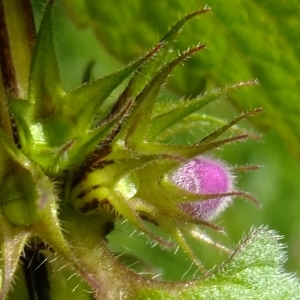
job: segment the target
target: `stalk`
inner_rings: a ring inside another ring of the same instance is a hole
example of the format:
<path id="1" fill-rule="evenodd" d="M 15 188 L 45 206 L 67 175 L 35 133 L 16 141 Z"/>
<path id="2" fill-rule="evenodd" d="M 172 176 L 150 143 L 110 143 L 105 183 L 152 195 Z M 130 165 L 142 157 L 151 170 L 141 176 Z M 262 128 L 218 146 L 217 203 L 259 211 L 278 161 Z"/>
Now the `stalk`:
<path id="1" fill-rule="evenodd" d="M 0 82 L 0 125 L 7 135 L 13 138 L 13 134 L 8 107 L 8 97 L 27 99 L 28 87 L 28 81 L 32 54 L 35 41 L 35 28 L 33 15 L 30 0 L 0 0 L 0 63 L 1 67 Z"/>
<path id="2" fill-rule="evenodd" d="M 3 81 L 7 95 L 11 97 L 27 98 L 28 82 L 31 60 L 35 39 L 35 28 L 31 4 L 29 0 L 0 0 L 0 20 L 1 24 L 0 39 L 1 44 L 0 53 L 0 58 Z"/>

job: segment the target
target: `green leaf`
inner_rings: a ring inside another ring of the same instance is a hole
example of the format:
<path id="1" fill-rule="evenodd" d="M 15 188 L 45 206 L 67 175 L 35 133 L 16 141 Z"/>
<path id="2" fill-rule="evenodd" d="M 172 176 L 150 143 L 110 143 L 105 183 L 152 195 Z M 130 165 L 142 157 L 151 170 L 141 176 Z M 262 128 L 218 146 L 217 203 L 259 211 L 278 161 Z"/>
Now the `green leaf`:
<path id="1" fill-rule="evenodd" d="M 210 275 L 202 279 L 190 282 L 185 282 L 174 284 L 172 290 L 161 292 L 157 289 L 143 289 L 136 299 L 163 299 L 167 300 L 176 299 L 181 300 L 228 299 L 255 299 L 268 300 L 291 299 L 298 299 L 300 296 L 300 281 L 283 271 L 282 265 L 285 260 L 284 246 L 277 241 L 281 238 L 277 235 L 279 234 L 262 227 L 252 231 L 237 247 L 235 252 L 226 263 L 212 271 Z"/>
<path id="2" fill-rule="evenodd" d="M 73 169 L 80 166 L 91 154 L 95 149 L 99 148 L 99 143 L 107 137 L 113 130 L 116 126 L 118 120 L 114 120 L 114 122 L 108 123 L 100 126 L 87 134 L 80 145 L 76 147 L 75 151 L 72 151 L 69 156 L 67 162 L 60 161 L 58 156 L 56 164 L 61 168 L 69 168 Z"/>
<path id="3" fill-rule="evenodd" d="M 169 63 L 160 68 L 156 74 L 151 80 L 139 96 L 137 97 L 136 102 L 133 107 L 130 114 L 124 123 L 120 133 L 117 139 L 125 139 L 128 144 L 132 147 L 138 149 L 143 143 L 142 141 L 146 140 L 147 130 L 151 120 L 152 114 L 155 104 L 157 98 L 161 89 L 161 87 L 172 70 L 181 62 L 192 55 L 205 47 L 204 45 L 200 45 L 187 51 Z M 140 122 L 141 118 L 144 122 Z"/>
<path id="4" fill-rule="evenodd" d="M 30 131 L 29 125 L 30 123 L 32 108 L 32 104 L 30 104 L 27 100 L 11 99 L 10 98 L 9 104 L 8 102 L 10 111 L 14 114 L 14 119 L 18 128 L 18 134 L 22 148 L 25 153 L 28 153 L 29 148 L 33 145 L 33 137 Z"/>
<path id="5" fill-rule="evenodd" d="M 211 134 L 204 138 L 201 142 L 206 142 L 204 143 L 215 141 L 217 138 L 239 122 L 252 116 L 262 111 L 262 109 L 257 109 L 243 114 L 238 117 L 235 118 L 231 121 L 221 127 Z"/>
<path id="6" fill-rule="evenodd" d="M 53 195 L 54 187 L 52 183 L 42 170 L 28 159 L 7 137 L 0 128 L 0 139 L 2 147 L 0 150 L 0 165 L 1 169 L 0 176 L 0 203 L 3 216 L 12 224 L 18 226 L 27 226 L 32 225 L 44 218 L 48 211 L 56 207 L 55 198 Z"/>
<path id="7" fill-rule="evenodd" d="M 208 5 L 212 7 L 213 14 L 195 20 L 186 25 L 183 32 L 173 50 L 183 49 L 192 43 L 200 40 L 206 44 L 208 48 L 205 55 L 195 57 L 185 63 L 185 67 L 177 71 L 175 76 L 170 81 L 170 85 L 177 93 L 196 96 L 205 88 L 257 78 L 261 85 L 260 89 L 253 90 L 234 95 L 230 99 L 242 111 L 257 107 L 263 107 L 265 111 L 265 116 L 251 120 L 264 129 L 273 127 L 294 154 L 300 157 L 300 125 L 299 121 L 300 105 L 298 97 L 300 93 L 299 76 L 300 65 L 299 18 L 300 2 L 295 0 L 288 3 L 281 1 L 275 5 L 272 1 L 247 0 L 242 2 L 234 1 L 229 3 L 217 0 L 200 1 L 196 0 L 179 0 L 153 1 L 147 4 L 147 10 L 143 1 L 109 2 L 105 6 L 100 3 L 91 0 L 85 1 L 78 1 L 73 6 L 69 0 L 65 0 L 71 13 L 81 20 L 84 16 L 75 14 L 77 5 L 85 2 L 85 25 L 93 28 L 99 39 L 111 53 L 124 61 L 129 61 L 133 56 L 139 55 L 157 41 L 158 36 L 163 36 L 167 30 L 167 26 L 178 18 L 178 14 L 187 13 L 200 6 Z M 120 38 L 120 34 L 126 38 L 126 43 Z"/>
<path id="8" fill-rule="evenodd" d="M 1 259 L 0 266 L 0 299 L 5 299 L 12 283 L 14 279 L 14 273 L 18 265 L 19 261 L 20 254 L 24 247 L 29 236 L 29 231 L 23 229 L 25 228 L 18 227 L 11 225 L 0 213 L 0 255 Z"/>
<path id="9" fill-rule="evenodd" d="M 155 56 L 155 59 L 150 60 L 144 65 L 140 67 L 139 72 L 136 73 L 131 82 L 129 87 L 132 91 L 129 95 L 134 97 L 141 93 L 142 90 L 151 79 L 155 76 L 157 72 L 163 64 L 167 63 L 172 57 L 176 59 L 176 55 L 170 53 L 173 52 L 172 48 L 176 38 L 184 25 L 190 20 L 202 14 L 206 13 L 210 11 L 209 9 L 202 9 L 204 10 L 199 10 L 186 15 L 185 17 L 181 18 L 178 22 L 174 24 L 168 32 L 161 40 L 162 44 L 163 43 L 161 51 Z"/>
<path id="10" fill-rule="evenodd" d="M 160 133 L 181 121 L 184 118 L 190 115 L 198 110 L 202 108 L 209 103 L 216 100 L 222 96 L 226 95 L 232 91 L 241 87 L 255 84 L 255 82 L 246 82 L 226 87 L 223 89 L 217 90 L 194 99 L 178 101 L 171 105 L 172 109 L 165 113 L 155 117 L 151 122 L 151 125 L 149 135 L 151 140 L 155 140 Z M 223 128 L 223 132 L 233 125 L 233 124 Z M 235 123 L 241 120 L 237 119 Z"/>
<path id="11" fill-rule="evenodd" d="M 38 119 L 46 118 L 54 114 L 60 112 L 62 103 L 61 99 L 63 94 L 60 78 L 60 75 L 55 50 L 53 38 L 52 19 L 52 1 L 49 1 L 42 20 L 40 26 L 34 51 L 31 66 L 29 90 L 29 94 L 28 97 L 29 103 L 34 104 L 33 109 L 34 117 Z"/>
<path id="12" fill-rule="evenodd" d="M 65 96 L 64 103 L 64 113 L 72 119 L 76 120 L 82 128 L 93 128 L 94 118 L 97 116 L 99 108 L 115 89 L 139 67 L 154 55 L 161 48 L 161 44 L 158 44 L 154 49 L 139 59 L 128 66 L 113 74 L 90 82 L 83 85 Z M 106 118 L 106 115 L 102 116 Z"/>

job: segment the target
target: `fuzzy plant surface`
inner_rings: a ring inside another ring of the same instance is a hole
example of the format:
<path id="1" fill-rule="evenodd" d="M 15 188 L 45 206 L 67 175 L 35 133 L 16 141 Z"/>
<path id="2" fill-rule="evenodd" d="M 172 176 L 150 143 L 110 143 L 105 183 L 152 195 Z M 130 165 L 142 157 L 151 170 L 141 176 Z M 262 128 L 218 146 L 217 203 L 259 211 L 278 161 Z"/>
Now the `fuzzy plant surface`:
<path id="1" fill-rule="evenodd" d="M 1 5 L 1 54 L 0 175 L 0 280 L 0 299 L 106 299 L 300 299 L 300 285 L 298 279 L 285 272 L 282 265 L 286 257 L 277 233 L 265 227 L 254 228 L 229 254 L 224 262 L 209 270 L 190 245 L 188 236 L 198 230 L 224 231 L 211 221 L 238 197 L 249 200 L 259 207 L 258 201 L 250 194 L 235 188 L 235 172 L 254 168 L 250 166 L 232 167 L 210 155 L 211 150 L 254 136 L 237 127 L 237 123 L 262 111 L 258 108 L 240 115 L 229 122 L 199 114 L 199 110 L 210 103 L 239 89 L 256 85 L 256 81 L 243 82 L 179 101 L 162 101 L 159 97 L 162 87 L 175 67 L 206 47 L 202 43 L 190 48 L 173 58 L 169 56 L 173 44 L 183 25 L 192 18 L 210 12 L 209 8 L 196 11 L 180 19 L 161 40 L 145 55 L 113 74 L 94 80 L 89 80 L 71 92 L 63 90 L 53 39 L 53 1 L 47 2 L 36 38 L 33 25 L 30 2 L 2 0 Z M 152 243 L 171 250 L 179 246 L 201 274 L 192 280 L 170 282 L 156 279 L 134 271 L 120 261 L 118 257 L 108 246 L 109 237 L 119 220 L 128 223 L 145 235 Z M 179 143 L 177 138 L 196 124 L 199 128 L 199 136 L 194 143 Z M 212 245 L 222 246 L 209 240 Z"/>

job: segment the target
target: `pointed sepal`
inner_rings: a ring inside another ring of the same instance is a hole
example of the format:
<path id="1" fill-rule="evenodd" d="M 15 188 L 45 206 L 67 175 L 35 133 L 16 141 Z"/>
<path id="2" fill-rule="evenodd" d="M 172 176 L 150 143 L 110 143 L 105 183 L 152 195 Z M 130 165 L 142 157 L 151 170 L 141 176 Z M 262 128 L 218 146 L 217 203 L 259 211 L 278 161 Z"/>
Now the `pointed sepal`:
<path id="1" fill-rule="evenodd" d="M 33 104 L 32 111 L 32 117 L 36 119 L 43 119 L 48 117 L 61 111 L 63 91 L 60 79 L 60 74 L 54 46 L 53 36 L 52 13 L 52 9 L 53 1 L 49 1 L 46 7 L 40 26 L 34 50 L 31 66 L 29 88 L 28 97 L 29 103 Z"/>

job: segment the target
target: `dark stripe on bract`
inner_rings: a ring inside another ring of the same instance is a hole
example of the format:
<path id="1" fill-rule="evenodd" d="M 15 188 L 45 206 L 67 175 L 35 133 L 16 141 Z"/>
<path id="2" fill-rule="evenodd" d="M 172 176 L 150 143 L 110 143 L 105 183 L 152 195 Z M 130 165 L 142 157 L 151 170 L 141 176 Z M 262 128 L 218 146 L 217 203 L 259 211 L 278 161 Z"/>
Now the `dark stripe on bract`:
<path id="1" fill-rule="evenodd" d="M 95 185 L 89 188 L 85 189 L 79 193 L 79 195 L 75 198 L 79 199 L 82 199 L 92 191 L 100 187 L 100 185 Z"/>
<path id="2" fill-rule="evenodd" d="M 92 210 L 96 209 L 100 206 L 100 202 L 97 198 L 93 198 L 91 202 L 84 203 L 82 207 L 80 208 L 80 212 L 85 213 L 86 213 Z"/>
<path id="3" fill-rule="evenodd" d="M 86 213 L 92 210 L 97 209 L 102 209 L 107 211 L 111 211 L 113 210 L 113 206 L 110 204 L 109 200 L 105 198 L 100 200 L 98 198 L 94 198 L 89 202 L 84 203 L 82 207 L 78 210 L 81 211 L 79 212 Z"/>

